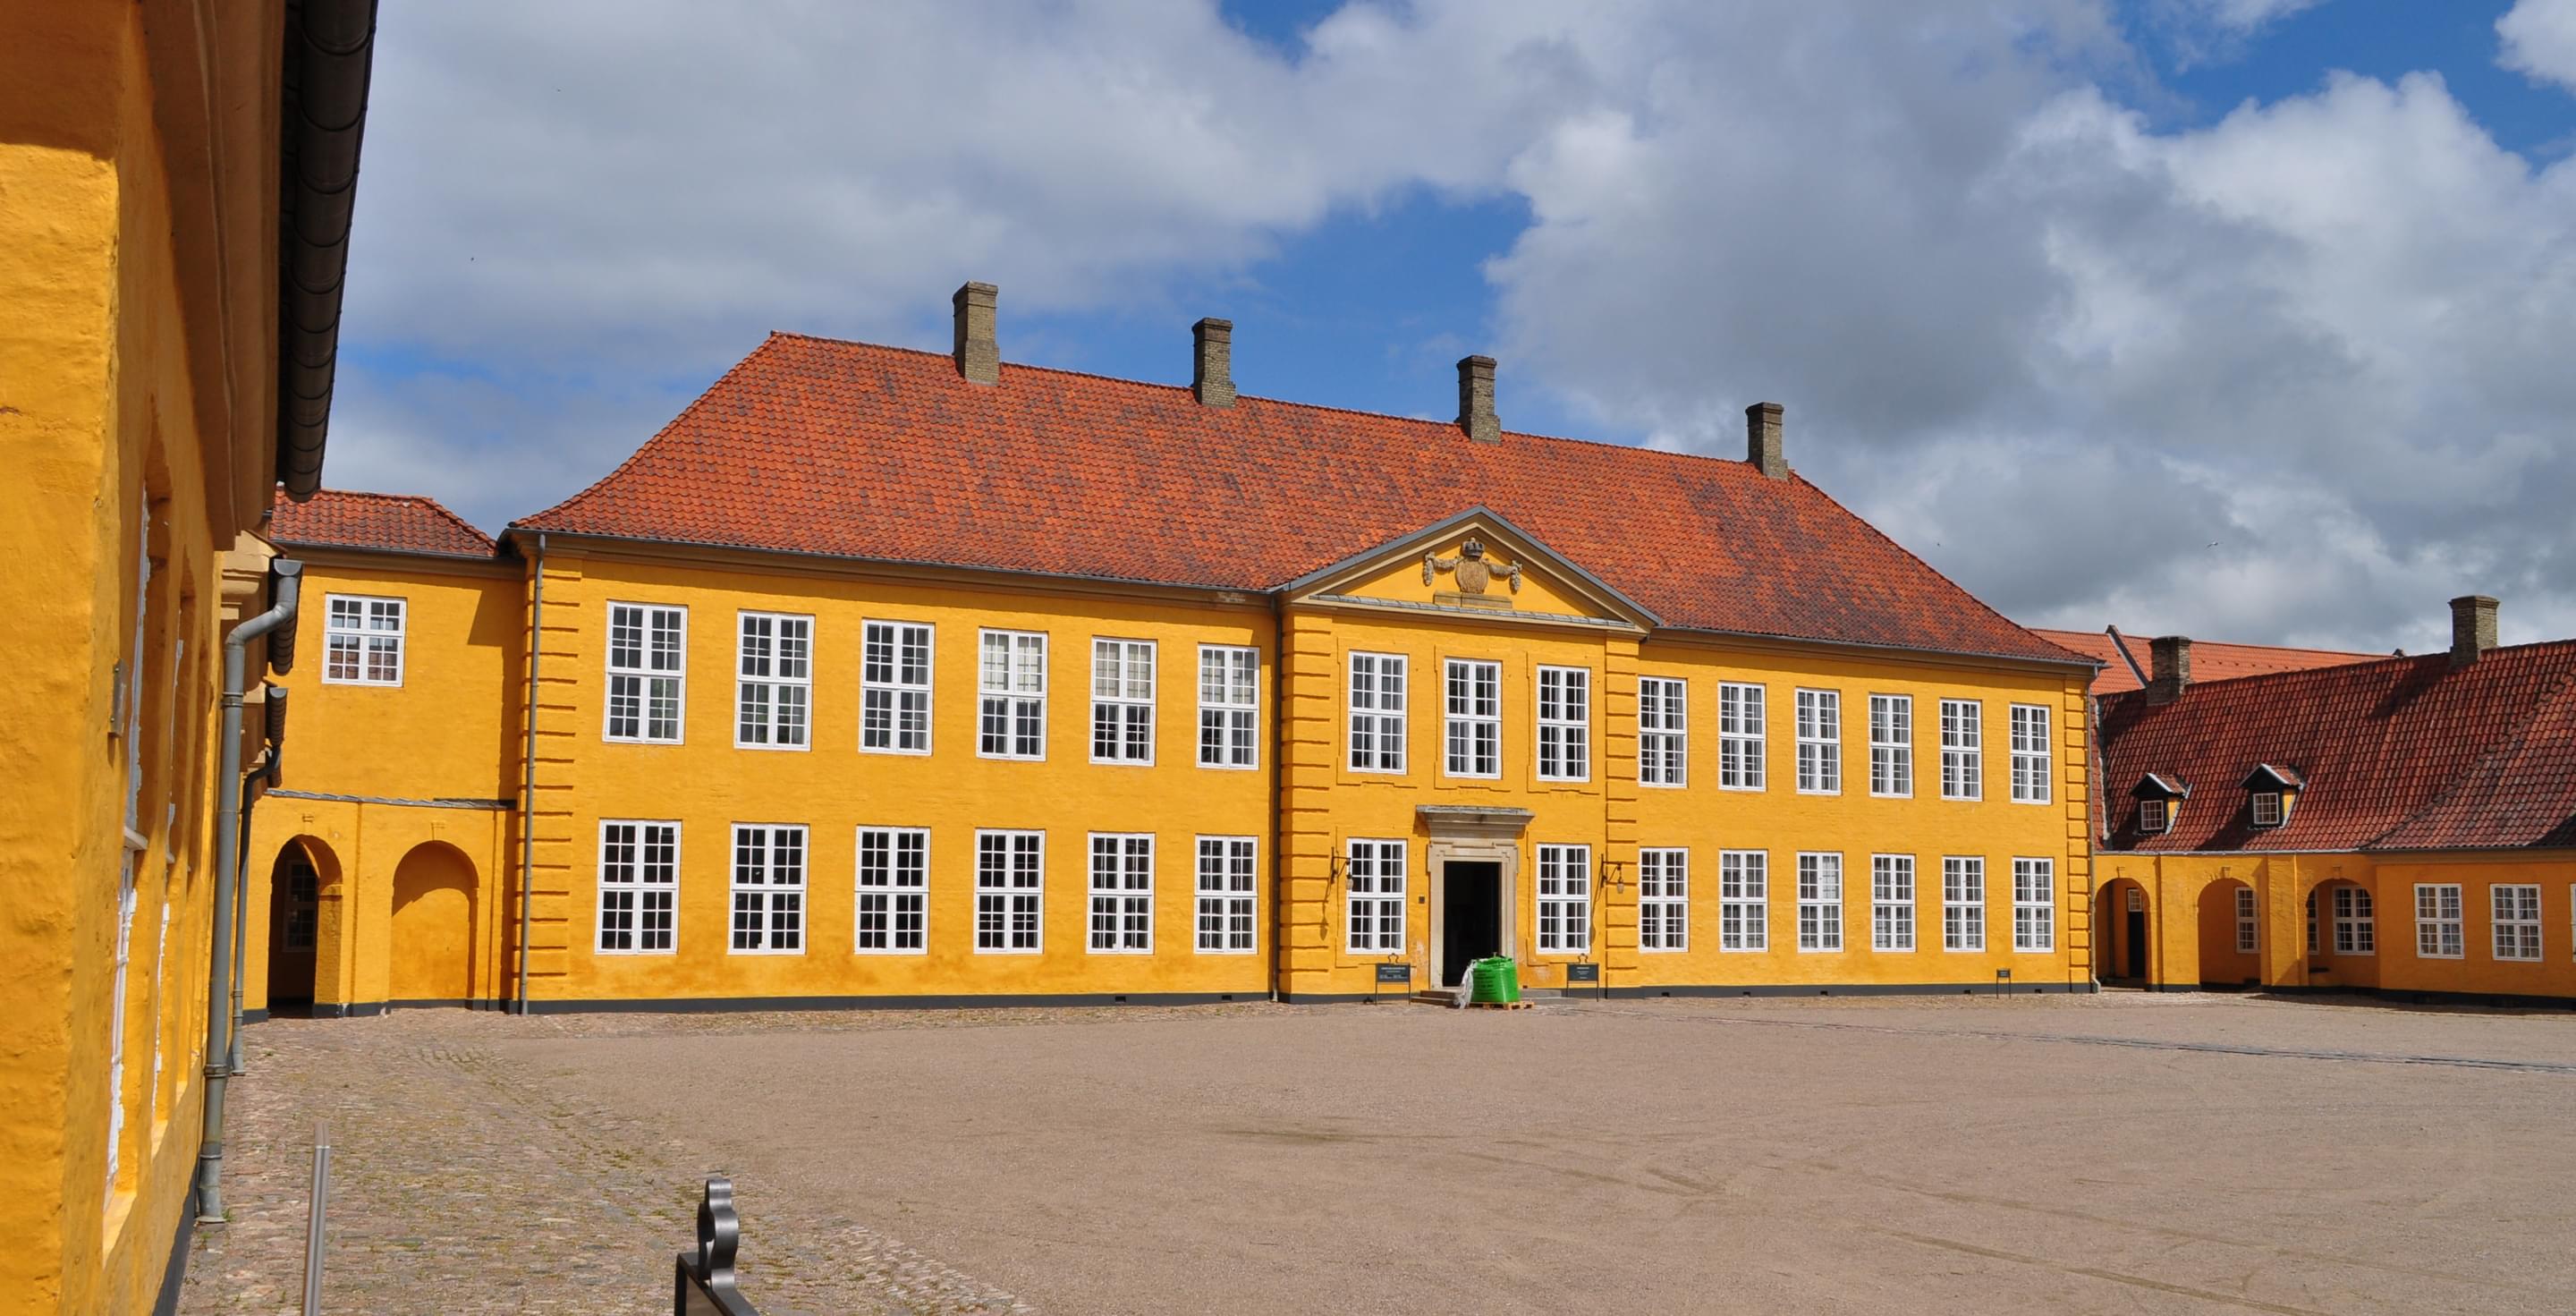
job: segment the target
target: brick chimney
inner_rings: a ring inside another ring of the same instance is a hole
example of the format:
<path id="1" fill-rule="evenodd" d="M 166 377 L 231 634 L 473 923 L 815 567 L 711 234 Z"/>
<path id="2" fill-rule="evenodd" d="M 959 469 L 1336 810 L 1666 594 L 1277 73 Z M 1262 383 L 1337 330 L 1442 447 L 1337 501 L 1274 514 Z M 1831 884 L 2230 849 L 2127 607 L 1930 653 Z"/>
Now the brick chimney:
<path id="1" fill-rule="evenodd" d="M 2497 621 L 2499 602 L 2494 596 L 2469 595 L 2451 599 L 2452 637 L 2450 664 L 2454 669 L 2470 665 L 2486 652 L 2497 647 Z"/>
<path id="2" fill-rule="evenodd" d="M 2179 699 L 2191 680 L 2191 642 L 2187 637 L 2175 635 L 2154 638 L 2151 642 L 2150 680 L 2146 688 L 2149 704 L 2169 704 Z"/>
<path id="3" fill-rule="evenodd" d="M 1784 406 L 1778 403 L 1764 402 L 1747 407 L 1747 463 L 1756 466 L 1767 478 L 1786 479 L 1789 473 L 1784 454 Z"/>
<path id="4" fill-rule="evenodd" d="M 1193 391 L 1201 405 L 1216 407 L 1232 407 L 1236 397 L 1230 366 L 1231 320 L 1203 317 L 1193 325 L 1194 346 Z"/>
<path id="5" fill-rule="evenodd" d="M 1468 356 L 1458 361 L 1459 403 L 1458 424 L 1471 440 L 1484 443 L 1500 443 L 1499 423 L 1495 408 L 1495 360 L 1484 356 Z"/>
<path id="6" fill-rule="evenodd" d="M 996 286 L 988 283 L 969 282 L 962 285 L 952 296 L 954 319 L 954 358 L 960 375 L 971 383 L 992 384 L 998 381 L 998 351 L 996 339 Z"/>

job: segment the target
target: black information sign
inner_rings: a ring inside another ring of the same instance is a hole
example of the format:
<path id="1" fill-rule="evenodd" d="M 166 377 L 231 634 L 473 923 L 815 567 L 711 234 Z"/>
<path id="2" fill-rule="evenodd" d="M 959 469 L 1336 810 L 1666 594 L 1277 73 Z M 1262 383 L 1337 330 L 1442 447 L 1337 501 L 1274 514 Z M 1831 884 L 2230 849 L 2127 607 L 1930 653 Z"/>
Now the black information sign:
<path id="1" fill-rule="evenodd" d="M 1411 967 L 1409 963 L 1378 963 L 1376 967 L 1376 982 L 1380 984 L 1390 984 L 1409 985 L 1411 976 Z"/>
<path id="2" fill-rule="evenodd" d="M 1574 963 L 1566 966 L 1568 984 L 1597 984 L 1600 980 L 1600 972 L 1601 966 L 1597 963 Z"/>

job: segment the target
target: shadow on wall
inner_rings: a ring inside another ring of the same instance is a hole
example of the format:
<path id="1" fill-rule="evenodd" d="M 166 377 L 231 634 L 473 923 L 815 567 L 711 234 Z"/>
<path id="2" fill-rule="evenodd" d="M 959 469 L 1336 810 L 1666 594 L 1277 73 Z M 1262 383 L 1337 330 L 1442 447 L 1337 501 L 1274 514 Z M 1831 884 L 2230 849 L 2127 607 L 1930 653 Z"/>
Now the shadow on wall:
<path id="1" fill-rule="evenodd" d="M 471 861 L 453 845 L 436 841 L 419 844 L 404 856 L 395 871 L 392 914 L 389 998 L 393 1004 L 464 1004 L 474 997 L 475 872 Z"/>

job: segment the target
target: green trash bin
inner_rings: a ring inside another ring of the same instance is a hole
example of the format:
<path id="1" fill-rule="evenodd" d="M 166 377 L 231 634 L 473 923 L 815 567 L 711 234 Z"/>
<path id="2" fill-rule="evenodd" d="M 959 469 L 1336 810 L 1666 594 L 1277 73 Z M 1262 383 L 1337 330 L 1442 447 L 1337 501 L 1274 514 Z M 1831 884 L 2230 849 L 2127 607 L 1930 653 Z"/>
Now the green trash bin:
<path id="1" fill-rule="evenodd" d="M 1470 1004 L 1497 1004 L 1519 1002 L 1520 996 L 1516 962 L 1510 958 L 1497 956 L 1472 961 L 1469 967 Z"/>

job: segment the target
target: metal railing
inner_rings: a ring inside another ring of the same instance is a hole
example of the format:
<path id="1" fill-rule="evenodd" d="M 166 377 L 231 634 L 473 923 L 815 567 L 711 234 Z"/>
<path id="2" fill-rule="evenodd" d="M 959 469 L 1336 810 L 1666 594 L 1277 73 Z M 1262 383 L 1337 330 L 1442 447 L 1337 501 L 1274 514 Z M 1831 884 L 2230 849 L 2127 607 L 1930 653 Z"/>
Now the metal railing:
<path id="1" fill-rule="evenodd" d="M 717 1176 L 707 1179 L 697 1217 L 697 1246 L 695 1252 L 676 1255 L 674 1316 L 761 1316 L 757 1308 L 739 1292 L 734 1269 L 740 1238 L 740 1222 L 732 1204 L 733 1189 L 729 1178 Z"/>

